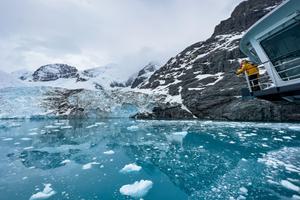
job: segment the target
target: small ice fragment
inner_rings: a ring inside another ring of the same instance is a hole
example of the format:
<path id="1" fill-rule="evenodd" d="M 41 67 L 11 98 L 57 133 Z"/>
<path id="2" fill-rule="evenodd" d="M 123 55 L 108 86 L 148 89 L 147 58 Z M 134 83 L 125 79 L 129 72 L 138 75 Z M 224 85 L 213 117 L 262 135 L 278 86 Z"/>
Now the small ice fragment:
<path id="1" fill-rule="evenodd" d="M 280 182 L 282 186 L 290 190 L 297 191 L 295 192 L 300 192 L 300 187 L 295 185 L 292 183 L 286 180 L 283 180 Z"/>
<path id="2" fill-rule="evenodd" d="M 139 166 L 134 163 L 131 164 L 128 164 L 123 167 L 120 171 L 122 173 L 139 172 L 137 171 L 139 171 L 143 168 Z"/>
<path id="3" fill-rule="evenodd" d="M 60 163 L 62 164 L 66 164 L 71 162 L 71 160 L 67 159 L 65 160 L 64 160 Z"/>
<path id="4" fill-rule="evenodd" d="M 42 192 L 37 192 L 39 193 L 33 194 L 30 198 L 30 200 L 45 199 L 49 198 L 57 193 L 51 188 L 51 184 L 44 184 L 45 187 Z"/>
<path id="5" fill-rule="evenodd" d="M 247 194 L 248 193 L 248 189 L 244 187 L 242 187 L 240 188 L 239 189 L 242 194 Z"/>
<path id="6" fill-rule="evenodd" d="M 103 153 L 103 154 L 110 155 L 114 154 L 115 152 L 113 150 L 109 150 L 104 152 Z"/>
<path id="7" fill-rule="evenodd" d="M 289 129 L 297 131 L 300 131 L 300 126 L 290 126 Z"/>
<path id="8" fill-rule="evenodd" d="M 122 195 L 130 196 L 134 198 L 140 198 L 146 195 L 150 189 L 151 189 L 153 185 L 152 181 L 148 180 L 139 180 L 141 181 L 137 181 L 132 184 L 125 185 L 120 188 L 120 190 L 119 190 Z"/>
<path id="9" fill-rule="evenodd" d="M 2 141 L 12 141 L 14 139 L 12 138 L 6 138 L 2 139 Z"/>
<path id="10" fill-rule="evenodd" d="M 30 138 L 23 137 L 25 138 L 21 138 L 21 140 L 26 141 L 33 140 Z"/>
<path id="11" fill-rule="evenodd" d="M 28 179 L 28 177 L 26 176 L 21 179 L 24 180 Z"/>
<path id="12" fill-rule="evenodd" d="M 127 127 L 127 130 L 131 131 L 135 131 L 139 129 L 139 127 L 134 125 Z"/>
<path id="13" fill-rule="evenodd" d="M 85 128 L 89 129 L 99 126 L 95 124 L 88 126 Z"/>
<path id="14" fill-rule="evenodd" d="M 33 136 L 39 134 L 35 132 L 32 132 L 27 135 Z"/>
<path id="15" fill-rule="evenodd" d="M 44 127 L 47 129 L 55 129 L 60 128 L 58 126 L 50 125 Z"/>
<path id="16" fill-rule="evenodd" d="M 94 165 L 101 164 L 96 162 L 90 162 L 92 163 L 88 163 L 82 166 L 83 171 L 84 170 L 91 169 L 93 164 Z"/>
<path id="17" fill-rule="evenodd" d="M 71 129 L 73 127 L 71 126 L 67 126 L 69 125 L 65 126 L 61 126 L 61 129 Z"/>
<path id="18" fill-rule="evenodd" d="M 293 139 L 289 136 L 284 136 L 282 138 L 287 140 L 291 140 Z"/>
<path id="19" fill-rule="evenodd" d="M 294 195 L 293 194 L 292 199 L 296 200 L 300 200 L 300 196 L 298 195 Z"/>
<path id="20" fill-rule="evenodd" d="M 22 148 L 25 150 L 29 150 L 35 148 L 33 146 L 29 146 L 29 147 Z"/>

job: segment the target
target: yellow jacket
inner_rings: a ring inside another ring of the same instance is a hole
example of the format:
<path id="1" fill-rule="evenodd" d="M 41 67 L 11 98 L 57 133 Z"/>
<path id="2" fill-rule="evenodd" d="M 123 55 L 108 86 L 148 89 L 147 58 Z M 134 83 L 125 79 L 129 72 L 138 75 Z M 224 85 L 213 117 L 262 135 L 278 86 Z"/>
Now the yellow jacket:
<path id="1" fill-rule="evenodd" d="M 236 74 L 238 75 L 246 71 L 247 75 L 250 76 L 255 74 L 259 74 L 259 70 L 258 70 L 257 66 L 250 63 L 244 63 L 241 68 L 237 70 Z"/>

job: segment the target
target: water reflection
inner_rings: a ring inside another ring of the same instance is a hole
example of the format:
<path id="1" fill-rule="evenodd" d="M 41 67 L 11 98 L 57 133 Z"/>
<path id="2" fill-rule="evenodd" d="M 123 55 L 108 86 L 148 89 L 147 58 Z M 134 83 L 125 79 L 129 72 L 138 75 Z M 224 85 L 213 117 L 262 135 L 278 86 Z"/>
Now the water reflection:
<path id="1" fill-rule="evenodd" d="M 108 171 L 101 173 L 101 178 L 92 174 L 90 178 L 99 180 L 111 173 L 110 181 L 112 185 L 116 185 L 125 177 L 117 177 L 119 169 L 126 162 L 134 162 L 143 167 L 144 175 L 151 179 L 172 181 L 164 186 L 173 188 L 172 184 L 178 188 L 177 194 L 186 199 L 185 193 L 192 199 L 199 199 L 243 198 L 243 197 L 275 199 L 281 196 L 290 197 L 299 193 L 280 186 L 281 180 L 297 180 L 292 183 L 300 186 L 300 176 L 299 149 L 300 145 L 299 132 L 294 129 L 289 129 L 289 124 L 264 124 L 181 121 L 135 121 L 120 119 L 110 119 L 103 121 L 58 120 L 27 122 L 21 122 L 21 127 L 7 128 L 1 129 L 1 143 L 3 151 L 11 162 L 19 162 L 28 169 L 53 170 L 67 167 L 70 162 L 77 166 L 76 170 L 81 169 L 82 165 L 93 162 L 97 164 L 93 167 L 99 170 L 108 165 Z M 153 188 L 149 195 L 152 198 L 161 196 L 164 191 L 168 196 L 168 192 Z M 276 167 L 265 164 L 279 155 Z M 115 156 L 109 156 L 102 153 L 107 150 L 113 150 L 117 152 Z M 117 199 L 123 198 L 114 188 L 106 192 L 112 192 Z M 18 146 L 15 142 L 26 136 L 32 140 L 20 142 Z M 285 147 L 290 157 L 285 157 L 280 153 Z M 281 164 L 285 159 L 289 159 L 286 165 Z M 13 141 L 4 140 L 9 137 L 13 137 Z M 1 188 L 5 188 L 1 180 Z M 11 133 L 19 131 L 18 135 Z M 290 167 L 294 172 L 285 167 Z M 1 189 L 2 193 L 7 190 Z M 294 147 L 294 151 L 289 150 Z M 81 172 L 76 171 L 77 175 Z M 31 134 L 34 130 L 35 134 Z"/>

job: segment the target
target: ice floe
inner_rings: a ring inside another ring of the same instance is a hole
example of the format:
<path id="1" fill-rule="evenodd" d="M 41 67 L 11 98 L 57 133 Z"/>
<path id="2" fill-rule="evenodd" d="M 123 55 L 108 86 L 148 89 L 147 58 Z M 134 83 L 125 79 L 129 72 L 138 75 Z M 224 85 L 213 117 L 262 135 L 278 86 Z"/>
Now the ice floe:
<path id="1" fill-rule="evenodd" d="M 127 127 L 127 130 L 131 131 L 135 131 L 139 129 L 139 127 L 134 125 Z"/>
<path id="2" fill-rule="evenodd" d="M 12 138 L 6 138 L 2 139 L 2 141 L 12 141 L 14 139 Z"/>
<path id="3" fill-rule="evenodd" d="M 287 180 L 283 180 L 280 182 L 282 186 L 288 189 L 296 192 L 300 192 L 300 187 L 296 185 L 295 185 L 289 181 Z"/>
<path id="4" fill-rule="evenodd" d="M 30 198 L 30 200 L 46 199 L 51 197 L 52 196 L 56 194 L 56 192 L 51 188 L 51 184 L 44 184 L 45 187 L 42 192 L 37 192 L 39 193 L 33 194 Z"/>
<path id="5" fill-rule="evenodd" d="M 71 160 L 67 159 L 65 160 L 64 160 L 60 163 L 62 164 L 66 164 L 71 162 Z"/>
<path id="6" fill-rule="evenodd" d="M 122 173 L 126 173 L 137 172 L 141 170 L 142 168 L 142 167 L 135 164 L 136 163 L 130 163 L 132 164 L 128 164 L 123 167 L 120 171 Z"/>
<path id="7" fill-rule="evenodd" d="M 25 138 L 21 138 L 21 140 L 26 141 L 33 140 L 30 138 L 23 137 Z"/>
<path id="8" fill-rule="evenodd" d="M 179 132 L 174 132 L 169 135 L 167 135 L 168 140 L 171 141 L 177 142 L 181 143 L 182 142 L 184 138 L 188 133 L 187 131 L 183 131 Z"/>
<path id="9" fill-rule="evenodd" d="M 139 180 L 141 181 L 137 181 L 132 184 L 125 185 L 120 188 L 120 193 L 124 195 L 133 197 L 134 198 L 140 198 L 146 195 L 151 188 L 152 188 L 153 184 L 153 182 L 149 180 Z"/>
<path id="10" fill-rule="evenodd" d="M 102 153 L 106 155 L 111 155 L 115 153 L 113 150 L 109 150 Z"/>
<path id="11" fill-rule="evenodd" d="M 91 169 L 92 167 L 92 165 L 97 165 L 101 163 L 95 162 L 91 162 L 89 163 L 88 163 L 82 166 L 83 171 L 84 170 Z"/>

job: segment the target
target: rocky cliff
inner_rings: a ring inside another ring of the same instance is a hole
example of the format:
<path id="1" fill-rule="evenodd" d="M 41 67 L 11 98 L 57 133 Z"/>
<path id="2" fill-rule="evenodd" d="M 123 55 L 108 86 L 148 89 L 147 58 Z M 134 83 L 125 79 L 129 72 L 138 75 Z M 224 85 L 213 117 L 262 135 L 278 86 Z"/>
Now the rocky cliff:
<path id="1" fill-rule="evenodd" d="M 258 20 L 282 2 L 282 0 L 249 0 L 243 2 L 236 7 L 229 18 L 223 21 L 215 27 L 215 31 L 210 38 L 204 41 L 193 44 L 171 59 L 151 76 L 148 82 L 140 87 L 142 89 L 150 89 L 153 91 L 159 90 L 163 88 L 167 89 L 168 94 L 175 98 L 181 97 L 184 109 L 190 112 L 179 112 L 176 103 L 167 103 L 159 108 L 155 108 L 152 113 L 141 113 L 135 116 L 137 118 L 166 118 L 170 119 L 191 118 L 222 120 L 240 120 L 263 121 L 287 121 L 300 119 L 300 107 L 286 102 L 272 102 L 255 99 L 246 100 L 241 98 L 240 94 L 241 88 L 246 87 L 245 79 L 236 77 L 234 72 L 239 64 L 239 60 L 245 57 L 239 49 L 239 42 L 245 31 Z"/>

